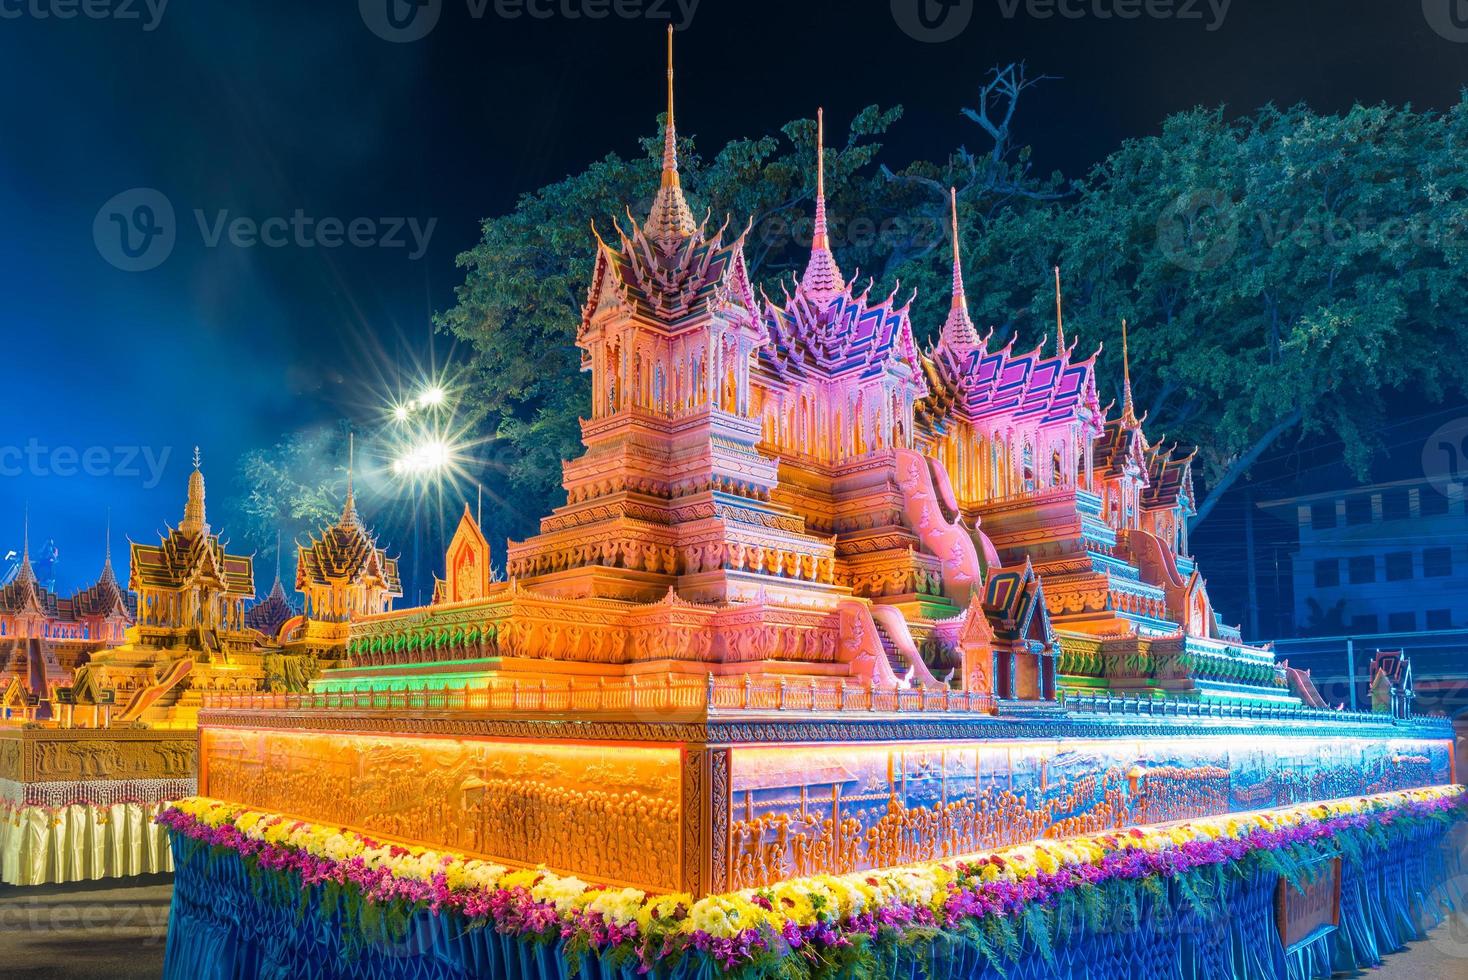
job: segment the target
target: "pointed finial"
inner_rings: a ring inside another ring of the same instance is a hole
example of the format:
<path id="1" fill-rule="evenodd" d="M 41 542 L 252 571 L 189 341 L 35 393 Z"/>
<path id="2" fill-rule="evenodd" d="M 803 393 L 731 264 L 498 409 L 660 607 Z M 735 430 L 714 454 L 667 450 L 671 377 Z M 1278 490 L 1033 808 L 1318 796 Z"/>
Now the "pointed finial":
<path id="1" fill-rule="evenodd" d="M 667 38 L 667 112 L 664 130 L 664 148 L 661 183 L 644 227 L 645 234 L 665 250 L 670 250 L 697 232 L 697 225 L 683 195 L 677 162 L 674 100 L 673 27 L 669 24 Z"/>
<path id="2" fill-rule="evenodd" d="M 206 519 L 205 486 L 200 467 L 201 463 L 201 456 L 199 448 L 195 446 L 193 456 L 194 471 L 189 476 L 187 497 L 184 518 L 177 527 L 179 531 L 191 537 L 201 533 L 208 534 L 210 529 Z"/>
<path id="3" fill-rule="evenodd" d="M 667 99 L 664 154 L 662 180 L 663 187 L 679 184 L 676 153 L 676 134 L 674 104 L 674 27 L 669 23 L 667 30 Z"/>
<path id="4" fill-rule="evenodd" d="M 962 273 L 956 198 L 956 188 L 950 188 L 950 218 L 953 254 L 953 273 L 952 300 L 950 312 L 940 332 L 940 341 L 952 347 L 967 346 L 978 346 L 981 342 L 968 311 Z"/>
<path id="5" fill-rule="evenodd" d="M 282 552 L 281 549 L 281 532 L 277 527 L 276 542 L 276 562 L 275 583 L 277 587 L 281 584 Z"/>
<path id="6" fill-rule="evenodd" d="M 1060 268 L 1057 264 L 1054 268 L 1056 301 L 1057 339 L 1057 353 L 1062 355 L 1065 351 L 1065 338 L 1063 325 Z"/>
<path id="7" fill-rule="evenodd" d="M 349 431 L 349 448 L 347 470 L 347 486 L 341 521 L 341 526 L 347 526 L 359 521 L 355 505 L 354 486 L 354 432 Z"/>
<path id="8" fill-rule="evenodd" d="M 828 248 L 828 236 L 824 174 L 824 134 L 823 107 L 819 107 L 817 115 L 817 187 L 813 236 L 813 247 L 819 249 Z"/>
<path id="9" fill-rule="evenodd" d="M 22 583 L 31 583 L 35 581 L 34 573 L 30 562 L 29 547 L 29 506 L 28 501 L 25 503 L 23 533 L 23 549 L 21 566 L 15 580 Z"/>
<path id="10" fill-rule="evenodd" d="M 104 564 L 110 564 L 111 560 L 111 545 L 110 522 L 110 506 L 106 511 L 106 525 L 104 551 Z"/>
<path id="11" fill-rule="evenodd" d="M 844 281 L 830 248 L 827 218 L 824 173 L 824 132 L 823 109 L 817 109 L 817 185 L 811 255 L 798 290 L 818 306 L 825 306 L 844 291 Z"/>
<path id="12" fill-rule="evenodd" d="M 1124 374 L 1123 409 L 1123 421 L 1128 424 L 1134 424 L 1136 420 L 1134 409 L 1129 366 L 1129 351 L 1128 328 L 1127 319 L 1122 318 L 1122 331 Z"/>
<path id="13" fill-rule="evenodd" d="M 950 187 L 950 214 L 953 260 L 953 306 L 956 307 L 966 302 L 961 263 L 961 256 L 958 225 L 956 197 L 956 187 Z"/>

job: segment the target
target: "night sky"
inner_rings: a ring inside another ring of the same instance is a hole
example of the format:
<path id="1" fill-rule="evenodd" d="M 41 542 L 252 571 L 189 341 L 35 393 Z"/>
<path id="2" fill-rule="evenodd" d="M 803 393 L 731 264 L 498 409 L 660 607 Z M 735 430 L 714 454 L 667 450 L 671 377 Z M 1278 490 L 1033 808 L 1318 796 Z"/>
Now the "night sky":
<path id="1" fill-rule="evenodd" d="M 562 0 L 527 5 L 551 16 L 500 17 L 527 4 L 444 0 L 436 27 L 421 41 L 391 44 L 373 33 L 389 0 L 254 0 L 245 4 L 173 0 L 156 20 L 143 0 L 115 0 L 119 17 L 57 19 L 79 0 L 0 0 L 0 191 L 4 420 L 0 454 L 0 552 L 19 546 L 22 506 L 30 501 L 33 541 L 54 537 L 64 555 L 58 583 L 66 592 L 96 576 L 108 505 L 119 550 L 125 534 L 145 541 L 180 514 L 191 447 L 201 445 L 213 503 L 232 494 L 236 459 L 288 432 L 348 417 L 371 426 L 402 365 L 453 359 L 447 338 L 431 338 L 430 315 L 451 305 L 456 254 L 475 243 L 479 219 L 507 211 L 518 197 L 611 151 L 633 154 L 661 111 L 661 36 L 670 14 L 679 26 L 679 125 L 707 153 L 730 138 L 767 133 L 823 104 L 835 129 L 868 103 L 906 106 L 882 158 L 895 167 L 983 141 L 960 113 L 991 64 L 1027 59 L 1033 72 L 1059 76 L 1025 104 L 1020 129 L 1042 168 L 1078 176 L 1125 138 L 1155 132 L 1165 114 L 1203 104 L 1247 112 L 1269 101 L 1338 111 L 1357 101 L 1448 107 L 1468 77 L 1468 51 L 1441 1 L 1252 0 L 1204 0 L 1155 3 L 1169 18 L 1105 18 L 1129 0 L 1069 0 L 1081 18 L 1035 17 L 1058 7 L 1040 0 L 956 0 L 936 31 L 958 36 L 930 42 L 905 34 L 919 0 L 781 3 L 702 0 L 691 7 L 661 0 Z M 377 234 L 406 218 L 433 230 L 420 256 L 406 227 L 402 247 L 209 246 L 193 212 L 226 217 L 368 220 Z M 94 242 L 93 223 L 105 201 L 134 188 L 155 188 L 176 210 L 176 241 L 164 262 L 143 272 L 110 265 Z M 640 11 L 640 17 L 567 17 L 596 9 Z M 41 468 L 17 457 L 44 446 Z M 235 540 L 247 552 L 266 544 Z"/>

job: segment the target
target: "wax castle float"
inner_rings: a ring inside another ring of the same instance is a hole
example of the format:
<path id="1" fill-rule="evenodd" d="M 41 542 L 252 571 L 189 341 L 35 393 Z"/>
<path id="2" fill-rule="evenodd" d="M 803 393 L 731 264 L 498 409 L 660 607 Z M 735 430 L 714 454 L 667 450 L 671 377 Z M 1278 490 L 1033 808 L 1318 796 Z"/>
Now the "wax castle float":
<path id="1" fill-rule="evenodd" d="M 883 868 L 1021 841 L 1447 782 L 1451 742 L 1444 726 L 1416 719 L 1323 712 L 1306 676 L 1288 673 L 1219 620 L 1187 547 L 1192 455 L 1148 441 L 1125 382 L 1119 413 L 1102 407 L 1092 355 L 1081 358 L 1057 321 L 1055 350 L 991 347 L 971 323 L 955 236 L 951 309 L 931 349 L 915 343 L 907 302 L 846 282 L 830 250 L 820 162 L 813 250 L 803 277 L 777 301 L 755 293 L 744 260 L 745 235 L 695 220 L 680 183 L 673 112 L 670 36 L 669 101 L 660 187 L 646 219 L 597 241 L 593 275 L 576 338 L 592 383 L 581 456 L 563 466 L 567 499 L 530 539 L 508 545 L 505 582 L 491 580 L 491 551 L 467 507 L 430 607 L 375 612 L 390 574 L 371 578 L 376 593 L 309 604 L 340 617 L 347 662 L 312 679 L 309 694 L 205 694 L 200 733 L 201 794 L 384 837 L 651 890 L 715 894 L 805 874 Z M 360 560 L 370 567 L 349 499 L 339 528 Z"/>

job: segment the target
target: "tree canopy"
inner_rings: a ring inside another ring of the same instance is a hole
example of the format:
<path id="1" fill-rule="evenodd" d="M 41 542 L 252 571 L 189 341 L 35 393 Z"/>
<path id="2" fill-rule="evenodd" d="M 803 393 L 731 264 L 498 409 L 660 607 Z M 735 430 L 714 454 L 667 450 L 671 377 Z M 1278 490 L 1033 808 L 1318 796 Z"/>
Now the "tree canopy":
<path id="1" fill-rule="evenodd" d="M 1286 441 L 1337 433 L 1360 470 L 1374 449 L 1373 435 L 1399 391 L 1435 398 L 1468 387 L 1460 351 L 1465 338 L 1465 173 L 1458 160 L 1468 134 L 1468 100 L 1442 114 L 1385 106 L 1355 108 L 1338 116 L 1270 106 L 1243 116 L 1202 108 L 1166 118 L 1157 134 L 1127 141 L 1080 180 L 1032 173 L 1030 148 L 1015 145 L 1011 128 L 1024 93 L 1036 83 L 1019 64 L 992 71 L 963 116 L 976 126 L 955 135 L 979 138 L 983 152 L 956 149 L 945 161 L 914 161 L 896 170 L 883 163 L 881 138 L 900 123 L 901 110 L 870 107 L 853 119 L 843 140 L 827 134 L 827 182 L 835 250 L 844 272 L 875 276 L 879 289 L 918 287 L 913 326 L 924 341 L 935 335 L 947 304 L 946 189 L 958 186 L 969 295 L 976 322 L 995 326 L 995 342 L 1053 340 L 1052 265 L 1064 271 L 1067 334 L 1087 353 L 1104 342 L 1103 385 L 1119 395 L 1121 317 L 1132 323 L 1132 374 L 1150 434 L 1202 446 L 1204 500 L 1198 520 L 1266 452 Z M 522 197 L 513 212 L 483 221 L 481 242 L 458 259 L 466 278 L 437 326 L 470 346 L 469 406 L 509 461 L 484 478 L 531 519 L 560 501 L 560 461 L 579 453 L 578 426 L 589 396 L 573 340 L 595 253 L 588 218 L 607 223 L 627 209 L 640 220 L 655 188 L 659 139 L 648 137 L 642 158 L 607 155 L 583 171 Z M 682 174 L 694 206 L 753 225 L 747 250 L 752 275 L 772 296 L 805 261 L 814 184 L 814 120 L 796 120 L 774 134 L 733 141 L 709 157 L 682 140 Z"/>

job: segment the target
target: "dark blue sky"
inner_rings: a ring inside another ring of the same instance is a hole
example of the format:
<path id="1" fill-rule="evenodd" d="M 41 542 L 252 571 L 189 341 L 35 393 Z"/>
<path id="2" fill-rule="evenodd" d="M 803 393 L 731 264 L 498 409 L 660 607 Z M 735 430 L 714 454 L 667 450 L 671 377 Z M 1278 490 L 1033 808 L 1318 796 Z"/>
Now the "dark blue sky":
<path id="1" fill-rule="evenodd" d="M 0 368 L 6 406 L 0 440 L 0 553 L 19 544 L 22 503 L 30 500 L 34 540 L 55 537 L 63 552 L 59 583 L 68 590 L 94 577 L 109 503 L 117 538 L 146 539 L 180 514 L 191 446 L 202 445 L 213 503 L 239 492 L 234 465 L 244 451 L 346 415 L 369 426 L 401 363 L 427 357 L 430 315 L 452 302 L 455 255 L 475 242 L 479 218 L 507 210 L 518 196 L 650 133 L 660 108 L 660 33 L 676 3 L 626 1 L 649 16 L 633 19 L 539 18 L 471 17 L 472 0 L 444 0 L 437 28 L 417 43 L 387 43 L 366 27 L 381 0 L 229 3 L 171 0 L 152 31 L 143 0 L 128 4 L 143 20 L 36 17 L 55 0 L 0 0 L 0 214 L 6 219 L 0 241 Z M 768 132 L 822 104 L 836 121 L 875 101 L 908 108 L 885 153 L 894 166 L 980 140 L 959 114 L 990 64 L 1028 58 L 1032 69 L 1064 77 L 1036 93 L 1021 128 L 1043 165 L 1077 175 L 1126 137 L 1152 132 L 1166 113 L 1204 103 L 1248 110 L 1268 101 L 1341 109 L 1353 101 L 1451 105 L 1468 76 L 1468 44 L 1447 40 L 1418 3 L 1234 0 L 1217 26 L 1218 3 L 1180 1 L 1160 9 L 1197 10 L 1201 18 L 1101 18 L 1118 0 L 1070 0 L 1083 18 L 1037 17 L 1055 4 L 1020 0 L 968 0 L 969 26 L 942 44 L 919 41 L 899 27 L 907 1 L 789 3 L 701 0 L 680 40 L 680 124 L 707 150 L 732 137 Z M 420 258 L 404 228 L 404 248 L 209 245 L 194 212 L 211 224 L 224 218 L 368 219 L 373 238 L 407 217 L 434 229 Z M 154 188 L 174 207 L 176 240 L 161 265 L 136 273 L 113 267 L 98 250 L 92 224 L 106 201 L 133 188 Z M 555 0 L 555 9 L 593 10 L 596 0 Z"/>

